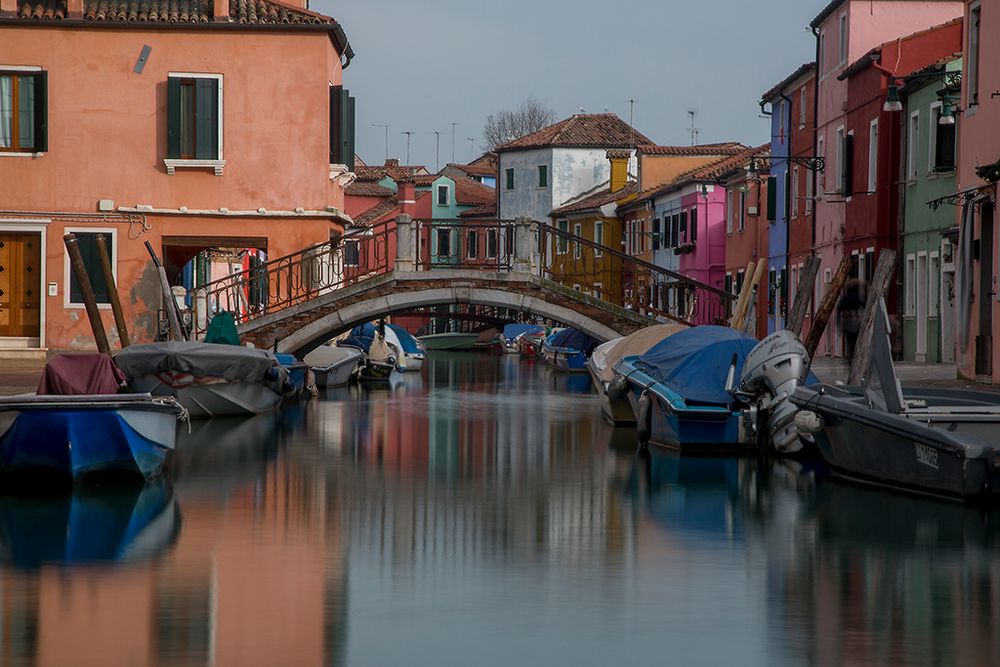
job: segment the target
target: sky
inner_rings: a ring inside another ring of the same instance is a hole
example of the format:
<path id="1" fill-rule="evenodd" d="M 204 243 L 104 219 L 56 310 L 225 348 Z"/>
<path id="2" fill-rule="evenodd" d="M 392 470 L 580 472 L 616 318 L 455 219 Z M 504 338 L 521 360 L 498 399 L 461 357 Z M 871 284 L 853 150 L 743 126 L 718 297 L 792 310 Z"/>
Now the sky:
<path id="1" fill-rule="evenodd" d="M 698 143 L 735 140 L 754 146 L 769 142 L 769 121 L 760 115 L 760 95 L 814 57 L 815 43 L 807 24 L 826 6 L 828 0 L 721 0 L 696 2 L 633 0 L 510 0 L 491 6 L 465 0 L 381 0 L 377 2 L 343 2 L 311 0 L 310 9 L 333 16 L 343 25 L 357 56 L 344 73 L 344 84 L 357 99 L 356 152 L 369 164 L 380 164 L 385 157 L 385 129 L 377 126 L 388 124 L 388 155 L 406 161 L 407 130 L 410 134 L 410 164 L 422 164 L 435 171 L 436 163 L 465 162 L 483 152 L 482 128 L 489 113 L 515 107 L 531 95 L 549 105 L 560 119 L 579 112 L 615 112 L 628 121 L 633 99 L 635 127 L 658 144 L 691 144 L 689 109 L 697 109 Z M 435 130 L 440 133 L 440 154 L 437 158 Z"/>

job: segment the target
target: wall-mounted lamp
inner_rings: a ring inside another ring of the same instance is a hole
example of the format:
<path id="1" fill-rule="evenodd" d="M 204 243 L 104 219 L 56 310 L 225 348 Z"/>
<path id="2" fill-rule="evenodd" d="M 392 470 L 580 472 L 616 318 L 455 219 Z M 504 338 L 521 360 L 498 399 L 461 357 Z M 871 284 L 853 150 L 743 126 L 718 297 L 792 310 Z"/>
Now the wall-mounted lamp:
<path id="1" fill-rule="evenodd" d="M 955 115 L 955 108 L 952 103 L 950 97 L 945 96 L 942 103 L 941 112 L 937 123 L 941 126 L 952 126 L 956 124 Z"/>
<path id="2" fill-rule="evenodd" d="M 883 111 L 888 112 L 900 112 L 904 109 L 899 96 L 899 91 L 897 86 L 894 82 L 889 84 L 886 101 L 883 106 Z"/>

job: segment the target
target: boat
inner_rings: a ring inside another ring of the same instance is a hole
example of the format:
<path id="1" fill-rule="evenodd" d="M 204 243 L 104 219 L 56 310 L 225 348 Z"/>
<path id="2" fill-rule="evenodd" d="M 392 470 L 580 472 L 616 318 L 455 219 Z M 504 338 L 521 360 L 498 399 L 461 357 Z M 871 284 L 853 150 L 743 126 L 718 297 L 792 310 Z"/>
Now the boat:
<path id="1" fill-rule="evenodd" d="M 292 388 L 286 395 L 287 397 L 296 398 L 303 396 L 307 391 L 307 384 L 309 365 L 304 362 L 299 360 L 292 354 L 280 353 L 275 353 L 275 357 L 282 366 L 287 371 L 289 380 Z"/>
<path id="2" fill-rule="evenodd" d="M 387 324 L 387 329 L 391 330 L 398 340 L 400 348 L 405 359 L 405 371 L 419 372 L 423 365 L 425 358 L 425 352 L 422 343 L 417 339 L 404 328 L 395 324 Z"/>
<path id="3" fill-rule="evenodd" d="M 222 416 L 247 416 L 267 412 L 276 408 L 283 396 L 293 389 L 288 373 L 272 353 L 265 350 L 225 344 L 179 341 L 132 345 L 113 356 L 115 363 L 124 372 L 130 385 L 135 391 L 176 398 L 193 418 L 208 418 Z"/>
<path id="4" fill-rule="evenodd" d="M 316 386 L 321 389 L 346 385 L 354 374 L 363 355 L 361 351 L 355 348 L 332 345 L 323 345 L 305 355 L 303 361 L 310 366 L 315 377 Z"/>
<path id="5" fill-rule="evenodd" d="M 545 337 L 545 333 L 541 332 L 536 334 L 532 333 L 522 334 L 517 340 L 517 349 L 521 356 L 531 359 L 538 358 L 541 344 Z"/>
<path id="6" fill-rule="evenodd" d="M 479 338 L 479 333 L 474 333 L 448 332 L 444 333 L 432 334 L 419 337 L 419 339 L 426 351 L 467 351 L 472 350 Z"/>
<path id="7" fill-rule="evenodd" d="M 519 354 L 519 338 L 526 335 L 544 335 L 544 327 L 534 324 L 512 323 L 506 325 L 502 331 L 491 341 L 491 351 L 494 351 L 506 354 Z"/>
<path id="8" fill-rule="evenodd" d="M 799 409 L 794 422 L 803 434 L 814 438 L 820 454 L 836 475 L 856 481 L 915 493 L 949 498 L 974 503 L 996 503 L 1000 495 L 1000 395 L 986 392 L 935 388 L 901 388 L 892 363 L 888 316 L 882 300 L 878 303 L 872 332 L 871 363 L 860 386 L 836 386 L 821 383 L 797 388 L 790 399 Z"/>
<path id="9" fill-rule="evenodd" d="M 389 334 L 383 334 L 382 328 L 369 323 L 354 327 L 346 338 L 338 342 L 338 346 L 353 348 L 362 352 L 364 356 L 358 363 L 356 378 L 362 382 L 387 382 L 391 374 L 396 370 L 402 356 L 400 350 L 386 341 Z"/>
<path id="10" fill-rule="evenodd" d="M 167 454 L 175 448 L 177 421 L 184 411 L 173 398 L 156 398 L 148 394 L 113 394 L 125 378 L 106 354 L 83 354 L 78 355 L 57 355 L 47 364 L 37 393 L 0 397 L 0 473 L 16 481 L 38 475 L 75 481 L 92 475 L 107 474 L 135 475 L 147 479 L 160 474 Z"/>
<path id="11" fill-rule="evenodd" d="M 170 482 L 161 476 L 139 485 L 107 485 L 77 484 L 70 489 L 5 493 L 0 497 L 0 561 L 17 569 L 33 570 L 50 565 L 70 566 L 114 562 L 134 562 L 151 558 L 166 551 L 177 539 L 182 521 Z"/>
<path id="12" fill-rule="evenodd" d="M 614 425 L 635 425 L 635 414 L 624 392 L 616 392 L 616 399 L 611 399 L 608 395 L 608 387 L 615 379 L 614 367 L 623 357 L 643 354 L 662 340 L 688 327 L 680 324 L 664 324 L 647 327 L 627 336 L 598 345 L 585 365 L 601 399 L 603 415 Z"/>
<path id="13" fill-rule="evenodd" d="M 572 328 L 568 328 L 557 331 L 544 339 L 541 348 L 541 356 L 550 367 L 558 371 L 587 373 L 586 361 L 598 344 L 596 340 L 587 334 Z"/>
<path id="14" fill-rule="evenodd" d="M 627 395 L 635 413 L 640 440 L 683 451 L 715 452 L 740 451 L 747 442 L 746 431 L 741 424 L 741 413 L 745 406 L 732 395 L 728 388 L 740 374 L 745 358 L 758 345 L 755 338 L 730 328 L 712 325 L 703 325 L 682 330 L 661 341 L 643 354 L 623 357 L 614 367 L 614 372 L 627 382 Z"/>

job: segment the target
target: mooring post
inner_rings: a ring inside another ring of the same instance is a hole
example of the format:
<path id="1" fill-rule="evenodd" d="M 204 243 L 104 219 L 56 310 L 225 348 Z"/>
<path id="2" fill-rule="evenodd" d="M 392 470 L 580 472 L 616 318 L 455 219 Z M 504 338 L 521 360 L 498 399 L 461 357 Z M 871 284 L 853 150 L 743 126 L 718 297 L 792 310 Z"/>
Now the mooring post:
<path id="1" fill-rule="evenodd" d="M 98 350 L 103 354 L 110 355 L 110 347 L 103 324 L 94 292 L 75 235 L 71 233 L 64 236 L 64 243 L 68 253 L 72 270 L 77 279 Z M 113 289 L 114 285 L 108 285 L 109 290 Z"/>
<path id="2" fill-rule="evenodd" d="M 895 270 L 897 254 L 895 250 L 886 248 L 881 251 L 871 283 L 867 287 L 867 300 L 859 331 L 859 335 L 855 347 L 855 351 L 848 379 L 848 384 L 859 384 L 868 370 L 872 352 L 873 328 L 878 306 L 886 293 Z"/>
<path id="3" fill-rule="evenodd" d="M 402 214 L 396 217 L 396 247 L 395 270 L 402 272 L 413 272 L 416 268 L 415 246 L 414 241 L 412 216 L 406 214 Z"/>
<path id="4" fill-rule="evenodd" d="M 122 309 L 113 272 L 112 266 L 106 243 L 106 237 L 99 233 L 96 237 L 96 244 L 103 271 L 116 326 L 119 336 L 120 344 L 123 349 L 130 345 L 130 339 Z"/>
<path id="5" fill-rule="evenodd" d="M 515 220 L 515 228 L 514 255 L 512 265 L 512 272 L 517 273 L 530 273 L 532 270 L 533 240 L 532 227 L 532 219 L 525 217 L 520 217 Z"/>

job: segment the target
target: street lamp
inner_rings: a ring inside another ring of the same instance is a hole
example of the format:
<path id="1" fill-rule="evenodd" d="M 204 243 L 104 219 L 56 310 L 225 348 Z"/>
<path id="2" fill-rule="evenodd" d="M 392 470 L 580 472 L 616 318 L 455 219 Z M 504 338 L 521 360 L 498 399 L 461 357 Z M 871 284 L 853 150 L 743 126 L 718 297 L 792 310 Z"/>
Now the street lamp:
<path id="1" fill-rule="evenodd" d="M 903 110 L 903 106 L 899 96 L 898 86 L 894 82 L 889 84 L 886 101 L 883 106 L 883 111 L 888 112 L 900 112 Z"/>

